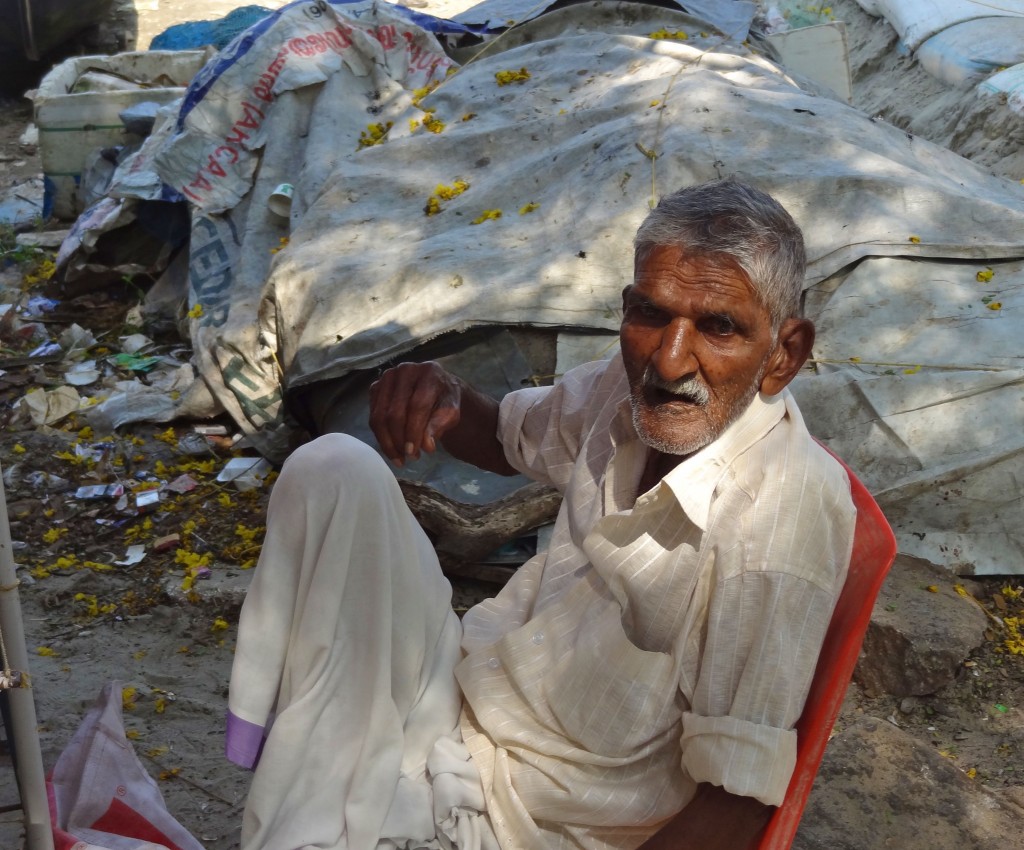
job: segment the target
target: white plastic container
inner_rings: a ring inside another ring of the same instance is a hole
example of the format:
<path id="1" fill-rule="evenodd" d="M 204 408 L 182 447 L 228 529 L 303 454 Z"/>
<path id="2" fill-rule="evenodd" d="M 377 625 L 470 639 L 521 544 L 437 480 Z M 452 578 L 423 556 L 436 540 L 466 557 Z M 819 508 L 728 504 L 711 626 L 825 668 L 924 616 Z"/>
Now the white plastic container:
<path id="1" fill-rule="evenodd" d="M 75 57 L 58 65 L 44 77 L 35 98 L 35 122 L 39 130 L 39 147 L 45 183 L 44 211 L 58 219 L 73 220 L 82 210 L 78 195 L 79 180 L 89 155 L 97 149 L 126 143 L 126 134 L 118 113 L 134 104 L 149 101 L 165 104 L 182 97 L 185 87 L 205 63 L 209 54 L 204 50 L 188 51 L 151 51 L 102 56 Z M 96 90 L 71 93 L 81 78 L 87 74 L 94 78 L 110 75 L 125 82 L 125 87 L 106 91 Z"/>

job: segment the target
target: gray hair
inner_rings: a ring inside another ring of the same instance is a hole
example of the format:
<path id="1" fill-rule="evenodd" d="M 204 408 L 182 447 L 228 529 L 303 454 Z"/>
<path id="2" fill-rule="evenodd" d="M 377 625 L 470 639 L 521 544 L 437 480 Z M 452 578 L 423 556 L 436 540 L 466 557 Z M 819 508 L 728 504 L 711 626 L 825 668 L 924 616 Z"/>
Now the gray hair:
<path id="1" fill-rule="evenodd" d="M 771 317 L 775 333 L 785 319 L 802 316 L 801 298 L 806 262 L 804 243 L 801 231 L 787 211 L 767 193 L 732 179 L 725 179 L 685 188 L 662 198 L 640 226 L 634 241 L 634 261 L 637 268 L 655 247 L 674 247 L 697 254 L 721 254 L 732 258 L 748 277 L 759 299 Z"/>

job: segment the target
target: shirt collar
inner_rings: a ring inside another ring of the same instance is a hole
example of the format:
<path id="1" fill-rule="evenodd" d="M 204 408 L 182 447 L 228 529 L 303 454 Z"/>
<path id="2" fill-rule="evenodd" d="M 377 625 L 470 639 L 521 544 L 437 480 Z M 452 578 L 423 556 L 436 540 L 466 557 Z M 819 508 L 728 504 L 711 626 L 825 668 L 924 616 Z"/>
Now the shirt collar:
<path id="1" fill-rule="evenodd" d="M 667 487 L 692 522 L 702 530 L 706 530 L 713 494 L 722 477 L 735 460 L 768 433 L 785 416 L 787 407 L 785 399 L 790 391 L 785 390 L 773 397 L 758 393 L 745 411 L 712 443 L 680 463 L 663 478 L 658 487 Z"/>

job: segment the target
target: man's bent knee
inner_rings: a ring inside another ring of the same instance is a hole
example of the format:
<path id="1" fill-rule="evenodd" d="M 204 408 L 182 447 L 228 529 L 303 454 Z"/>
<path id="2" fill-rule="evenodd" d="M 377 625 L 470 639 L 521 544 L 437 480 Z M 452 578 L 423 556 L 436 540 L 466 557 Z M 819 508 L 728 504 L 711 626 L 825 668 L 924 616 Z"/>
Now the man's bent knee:
<path id="1" fill-rule="evenodd" d="M 350 435 L 341 433 L 329 433 L 317 438 L 294 451 L 286 461 L 282 469 L 282 476 L 298 477 L 311 483 L 319 479 L 332 479 L 336 477 L 364 482 L 381 476 L 394 477 L 386 463 L 371 446 Z"/>

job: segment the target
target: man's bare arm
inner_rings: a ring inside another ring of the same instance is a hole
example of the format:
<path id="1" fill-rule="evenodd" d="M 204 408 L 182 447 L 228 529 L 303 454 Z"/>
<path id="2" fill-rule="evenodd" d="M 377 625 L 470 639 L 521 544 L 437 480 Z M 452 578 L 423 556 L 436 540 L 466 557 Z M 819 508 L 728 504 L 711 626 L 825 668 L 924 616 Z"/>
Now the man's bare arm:
<path id="1" fill-rule="evenodd" d="M 434 362 L 402 364 L 386 371 L 370 388 L 370 424 L 385 455 L 400 467 L 407 459 L 418 459 L 421 451 L 434 452 L 439 438 L 447 451 L 455 457 L 483 469 L 505 475 L 515 474 L 516 470 L 508 464 L 497 434 L 499 403 L 478 391 Z"/>
<path id="2" fill-rule="evenodd" d="M 761 835 L 775 808 L 761 803 L 754 798 L 734 795 L 717 786 L 702 782 L 693 800 L 657 833 L 641 846 L 640 850 L 756 850 Z"/>

